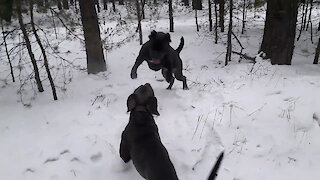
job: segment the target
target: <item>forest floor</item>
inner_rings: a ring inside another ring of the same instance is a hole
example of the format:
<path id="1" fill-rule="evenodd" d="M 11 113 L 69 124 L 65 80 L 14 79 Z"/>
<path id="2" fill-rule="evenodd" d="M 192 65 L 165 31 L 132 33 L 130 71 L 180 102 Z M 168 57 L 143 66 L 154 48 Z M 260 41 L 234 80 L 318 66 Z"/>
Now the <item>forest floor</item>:
<path id="1" fill-rule="evenodd" d="M 25 92 L 24 96 L 31 97 L 24 106 L 21 101 L 24 97 L 19 96 L 20 83 L 1 83 L 0 98 L 0 179 L 7 180 L 57 180 L 75 179 L 88 180 L 138 180 L 142 179 L 131 163 L 123 164 L 118 152 L 121 134 L 129 120 L 129 115 L 126 111 L 126 100 L 136 87 L 147 82 L 151 84 L 158 99 L 160 116 L 154 117 L 159 129 L 162 142 L 167 149 L 180 179 L 187 180 L 199 180 L 206 179 L 220 152 L 224 150 L 225 156 L 217 179 L 254 180 L 283 180 L 320 179 L 320 65 L 312 65 L 315 45 L 310 43 L 309 34 L 304 32 L 300 41 L 296 43 L 292 66 L 272 66 L 268 60 L 262 60 L 257 53 L 263 36 L 264 13 L 260 12 L 253 21 L 251 11 L 245 34 L 241 35 L 237 28 L 235 31 L 248 54 L 257 58 L 255 64 L 243 60 L 239 63 L 239 56 L 232 54 L 232 60 L 228 66 L 224 66 L 226 33 L 221 34 L 217 46 L 213 41 L 213 33 L 207 31 L 206 16 L 200 15 L 201 32 L 196 32 L 194 16 L 192 11 L 175 17 L 175 32 L 171 34 L 173 48 L 178 47 L 181 35 L 185 38 L 185 45 L 180 55 L 184 65 L 184 73 L 187 78 L 190 90 L 182 90 L 182 82 L 176 81 L 172 90 L 166 90 L 167 85 L 160 72 L 151 71 L 144 62 L 138 70 L 138 78 L 134 80 L 130 79 L 130 72 L 140 48 L 137 38 L 107 53 L 108 72 L 97 75 L 87 75 L 85 71 L 73 69 L 68 71 L 70 78 L 69 83 L 58 89 L 58 101 L 51 100 L 50 87 L 46 84 L 46 91 L 33 98 L 33 94 Z M 79 40 L 67 40 L 59 46 L 64 58 L 85 67 L 85 53 Z M 168 19 L 161 18 L 151 23 L 145 19 L 143 23 L 143 38 L 146 42 L 151 29 L 168 32 Z M 0 66 L 1 76 L 9 72 L 2 62 Z M 238 44 L 233 40 L 234 49 L 239 50 Z M 242 24 L 236 20 L 235 25 Z M 57 77 L 56 83 L 61 83 Z"/>

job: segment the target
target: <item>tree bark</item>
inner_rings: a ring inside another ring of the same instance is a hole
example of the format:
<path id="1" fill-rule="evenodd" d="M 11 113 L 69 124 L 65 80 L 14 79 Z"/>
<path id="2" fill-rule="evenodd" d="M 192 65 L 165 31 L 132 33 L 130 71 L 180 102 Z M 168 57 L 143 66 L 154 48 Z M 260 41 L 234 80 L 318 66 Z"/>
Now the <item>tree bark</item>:
<path id="1" fill-rule="evenodd" d="M 202 0 L 192 0 L 192 5 L 194 10 L 202 10 Z"/>
<path id="2" fill-rule="evenodd" d="M 174 32 L 174 28 L 173 13 L 172 0 L 169 0 L 169 22 L 170 26 L 169 24 L 170 28 L 169 26 L 170 32 Z"/>
<path id="3" fill-rule="evenodd" d="M 183 0 L 184 6 L 190 6 L 189 1 L 190 0 Z"/>
<path id="4" fill-rule="evenodd" d="M 318 44 L 316 50 L 315 56 L 313 64 L 318 64 L 319 60 L 320 50 L 320 38 L 319 36 Z"/>
<path id="5" fill-rule="evenodd" d="M 35 74 L 35 78 L 38 90 L 40 91 L 38 92 L 42 92 L 44 91 L 40 77 L 38 67 L 33 53 L 32 50 L 31 44 L 26 30 L 24 25 L 23 20 L 21 9 L 21 0 L 19 0 L 16 4 L 16 8 L 18 16 L 18 20 L 20 25 L 20 28 L 23 34 L 24 39 L 26 43 L 26 45 L 28 52 L 29 55 L 34 69 Z"/>
<path id="6" fill-rule="evenodd" d="M 62 10 L 62 4 L 61 0 L 57 0 L 57 5 L 59 10 Z"/>
<path id="7" fill-rule="evenodd" d="M 221 32 L 224 32 L 224 14 L 225 0 L 220 0 L 219 5 L 219 27 L 221 28 Z"/>
<path id="8" fill-rule="evenodd" d="M 116 0 L 112 0 L 112 3 L 113 11 L 116 12 L 115 1 Z"/>
<path id="9" fill-rule="evenodd" d="M 141 0 L 141 11 L 142 19 L 145 19 L 145 9 L 144 11 L 145 4 L 145 0 Z"/>
<path id="10" fill-rule="evenodd" d="M 142 34 L 141 19 L 141 15 L 140 6 L 139 0 L 136 0 L 136 7 L 137 13 L 138 25 L 139 37 L 140 45 L 144 44 L 143 43 Z"/>
<path id="11" fill-rule="evenodd" d="M 243 0 L 243 6 L 242 21 L 242 29 L 241 33 L 244 34 L 245 27 L 246 17 L 246 0 Z"/>
<path id="12" fill-rule="evenodd" d="M 11 20 L 13 12 L 13 0 L 3 0 L 1 1 L 0 2 L 0 19 L 3 19 L 8 22 L 11 22 Z"/>
<path id="13" fill-rule="evenodd" d="M 104 57 L 101 40 L 97 14 L 95 7 L 94 1 L 84 0 L 79 0 L 81 16 L 81 20 L 82 22 L 85 40 L 85 44 L 87 57 L 87 63 L 88 73 L 91 74 L 95 74 L 101 72 L 106 71 L 106 63 Z"/>
<path id="14" fill-rule="evenodd" d="M 107 0 L 103 0 L 103 4 L 104 10 L 107 10 Z"/>
<path id="15" fill-rule="evenodd" d="M 262 44 L 260 49 L 266 53 L 266 57 L 271 59 L 272 64 L 286 65 L 290 65 L 291 63 L 294 47 L 295 37 L 296 33 L 297 11 L 298 11 L 297 6 L 297 1 L 285 0 L 268 0 L 267 9 L 267 15 L 265 23 L 264 34 Z"/>
<path id="16" fill-rule="evenodd" d="M 63 4 L 63 8 L 65 9 L 69 9 L 69 4 L 68 0 L 62 0 Z"/>
<path id="17" fill-rule="evenodd" d="M 47 57 L 45 51 L 45 50 L 37 33 L 34 22 L 33 17 L 33 1 L 31 0 L 29 0 L 29 7 L 30 13 L 31 25 L 33 33 L 35 36 L 37 42 L 41 50 L 44 60 L 44 64 L 48 77 L 52 91 L 54 100 L 58 100 L 57 96 L 56 91 L 55 85 L 52 77 L 51 74 Z"/>
<path id="18" fill-rule="evenodd" d="M 225 62 L 225 66 L 227 66 L 229 61 L 231 61 L 232 44 L 231 40 L 232 30 L 232 25 L 233 9 L 233 0 L 230 0 L 230 11 L 229 9 L 230 15 L 229 25 L 228 32 L 227 48 L 227 50 Z"/>
<path id="19" fill-rule="evenodd" d="M 218 17 L 217 4 L 218 3 L 214 2 L 215 10 L 215 44 L 219 43 L 218 42 Z"/>
<path id="20" fill-rule="evenodd" d="M 196 29 L 198 33 L 199 31 L 198 19 L 197 10 L 195 10 L 195 11 L 195 15 Z"/>
<path id="21" fill-rule="evenodd" d="M 212 5 L 211 7 L 212 3 L 211 5 L 211 0 L 208 0 L 208 4 L 209 14 L 209 31 L 212 31 L 213 22 L 212 21 Z"/>

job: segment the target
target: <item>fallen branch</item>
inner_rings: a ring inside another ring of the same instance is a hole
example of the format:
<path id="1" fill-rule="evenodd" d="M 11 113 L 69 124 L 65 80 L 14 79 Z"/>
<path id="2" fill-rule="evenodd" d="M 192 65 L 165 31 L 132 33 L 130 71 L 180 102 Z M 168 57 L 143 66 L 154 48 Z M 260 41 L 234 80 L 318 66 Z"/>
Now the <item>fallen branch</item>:
<path id="1" fill-rule="evenodd" d="M 256 57 L 252 57 L 246 54 L 244 54 L 240 52 L 233 51 L 231 52 L 240 56 L 240 57 L 248 60 L 252 61 L 252 63 L 256 63 L 256 59 L 255 61 Z"/>

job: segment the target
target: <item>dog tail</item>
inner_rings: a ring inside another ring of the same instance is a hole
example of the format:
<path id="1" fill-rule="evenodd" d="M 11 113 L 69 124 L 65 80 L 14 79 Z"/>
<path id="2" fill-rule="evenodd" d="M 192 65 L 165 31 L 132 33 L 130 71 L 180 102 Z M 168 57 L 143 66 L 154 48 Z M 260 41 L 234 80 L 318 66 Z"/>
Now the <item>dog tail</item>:
<path id="1" fill-rule="evenodd" d="M 179 54 L 183 48 L 184 44 L 184 39 L 185 38 L 181 37 L 179 46 L 178 47 L 176 50 Z"/>
<path id="2" fill-rule="evenodd" d="M 222 161 L 224 154 L 224 152 L 222 152 L 219 156 L 219 157 L 210 174 L 208 178 L 208 180 L 214 180 L 216 178 L 217 174 L 218 171 Z"/>

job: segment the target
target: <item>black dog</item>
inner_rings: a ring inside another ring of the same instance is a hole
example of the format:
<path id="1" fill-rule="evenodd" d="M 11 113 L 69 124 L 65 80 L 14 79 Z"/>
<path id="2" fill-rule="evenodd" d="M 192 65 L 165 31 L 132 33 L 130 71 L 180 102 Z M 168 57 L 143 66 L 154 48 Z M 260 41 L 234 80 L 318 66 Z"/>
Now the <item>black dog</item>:
<path id="1" fill-rule="evenodd" d="M 130 112 L 130 120 L 122 134 L 120 146 L 120 156 L 123 160 L 126 163 L 132 159 L 134 165 L 141 176 L 148 180 L 178 180 L 175 169 L 169 157 L 167 150 L 161 142 L 157 126 L 153 118 L 152 114 L 159 115 L 157 108 L 157 99 L 154 95 L 152 87 L 148 83 L 137 88 L 128 98 L 127 102 L 128 112 Z M 209 177 L 209 180 L 214 180 L 222 160 L 223 154 L 221 154 Z"/>
<path id="2" fill-rule="evenodd" d="M 170 34 L 161 32 L 152 31 L 149 36 L 149 40 L 144 44 L 140 50 L 139 54 L 131 71 L 131 78 L 133 79 L 137 78 L 137 69 L 142 63 L 145 59 L 147 61 L 149 68 L 155 71 L 162 69 L 162 73 L 167 82 L 170 83 L 167 89 L 171 89 L 174 82 L 173 73 L 176 79 L 183 82 L 183 89 L 189 89 L 186 82 L 186 78 L 182 72 L 182 61 L 179 55 L 184 45 L 184 39 L 182 36 L 179 47 L 175 51 L 169 44 L 171 41 Z"/>

